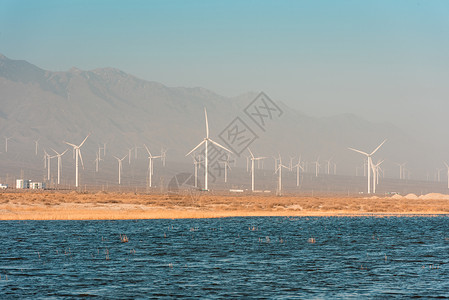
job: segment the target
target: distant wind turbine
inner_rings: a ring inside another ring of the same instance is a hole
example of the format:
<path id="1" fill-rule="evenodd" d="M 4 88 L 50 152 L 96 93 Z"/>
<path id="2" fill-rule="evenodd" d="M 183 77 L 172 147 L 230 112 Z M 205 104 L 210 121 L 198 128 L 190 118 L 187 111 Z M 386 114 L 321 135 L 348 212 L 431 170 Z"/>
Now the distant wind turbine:
<path id="1" fill-rule="evenodd" d="M 149 187 L 152 187 L 152 183 L 153 167 L 153 159 L 157 158 L 161 158 L 161 156 L 153 156 L 150 151 L 148 147 L 144 144 L 144 146 L 148 153 L 149 165 L 148 169 L 149 177 Z"/>
<path id="2" fill-rule="evenodd" d="M 447 169 L 447 173 L 448 185 L 448 189 L 449 187 L 449 166 L 445 161 L 444 163 Z"/>
<path id="3" fill-rule="evenodd" d="M 228 153 L 226 160 L 218 162 L 224 164 L 224 182 L 227 183 L 227 177 L 228 169 L 231 170 L 232 170 L 229 164 L 230 158 Z"/>
<path id="4" fill-rule="evenodd" d="M 198 188 L 198 170 L 200 166 L 201 162 L 203 162 L 204 161 L 200 159 L 202 158 L 198 155 L 198 157 L 196 157 L 193 155 L 194 168 L 195 182 L 195 188 Z"/>
<path id="5" fill-rule="evenodd" d="M 303 172 L 304 170 L 304 169 L 302 165 L 301 164 L 301 156 L 299 156 L 298 163 L 294 166 L 292 167 L 296 167 L 297 182 L 297 186 L 301 185 L 300 184 L 300 168 Z"/>
<path id="6" fill-rule="evenodd" d="M 371 171 L 370 169 L 372 165 L 372 155 L 377 152 L 380 147 L 386 142 L 386 138 L 376 149 L 369 154 L 365 152 L 352 148 L 348 148 L 348 149 L 362 154 L 366 156 L 367 156 L 368 162 L 367 176 L 368 180 L 368 186 L 367 190 L 369 195 L 371 192 Z"/>
<path id="7" fill-rule="evenodd" d="M 80 158 L 81 162 L 84 170 L 84 167 L 81 153 L 80 149 L 90 135 L 90 132 L 82 142 L 81 144 L 77 145 L 63 141 L 65 143 L 73 147 L 73 149 L 75 152 L 75 157 L 76 161 L 75 165 L 76 169 L 75 186 L 78 187 L 79 187 L 79 164 L 78 162 Z"/>
<path id="8" fill-rule="evenodd" d="M 278 196 L 282 196 L 282 168 L 290 169 L 288 167 L 282 164 L 282 160 L 280 156 L 279 157 L 279 163 L 277 164 L 277 168 L 275 173 L 278 173 Z"/>
<path id="9" fill-rule="evenodd" d="M 120 186 L 121 182 L 121 175 L 122 165 L 122 161 L 129 155 L 126 155 L 121 159 L 115 156 L 113 157 L 116 158 L 118 162 L 118 183 Z"/>
<path id="10" fill-rule="evenodd" d="M 68 150 L 67 148 L 64 152 L 60 153 L 59 153 L 55 150 L 51 148 L 53 152 L 55 152 L 58 159 L 58 180 L 57 182 L 59 186 L 60 182 L 61 163 L 62 164 L 61 158 Z"/>
<path id="11" fill-rule="evenodd" d="M 40 139 L 34 141 L 35 143 L 35 154 L 37 157 L 38 152 L 38 148 L 39 142 Z"/>
<path id="12" fill-rule="evenodd" d="M 205 144 L 205 156 L 204 154 L 205 162 L 205 191 L 209 190 L 208 189 L 208 143 L 210 142 L 216 146 L 221 148 L 230 153 L 232 153 L 232 151 L 228 150 L 228 149 L 209 138 L 209 131 L 206 108 L 204 108 L 205 117 L 206 129 L 206 136 L 200 144 L 199 144 L 188 153 L 185 155 L 187 156 L 189 155 L 197 149 L 204 144 Z"/>
<path id="13" fill-rule="evenodd" d="M 380 161 L 376 163 L 378 164 L 373 164 L 371 160 L 372 167 L 373 171 L 373 192 L 375 195 L 376 191 L 376 185 L 378 184 L 379 180 L 379 173 L 380 165 L 385 161 L 383 160 Z"/>
<path id="14" fill-rule="evenodd" d="M 249 147 L 247 148 L 249 152 L 251 157 L 250 156 L 251 162 L 251 174 L 252 192 L 256 191 L 255 190 L 255 174 L 254 163 L 255 161 L 259 161 L 264 159 L 267 157 L 255 157 L 251 151 Z"/>
<path id="15" fill-rule="evenodd" d="M 13 137 L 5 137 L 5 153 L 9 152 L 8 151 L 8 140 L 9 140 Z"/>

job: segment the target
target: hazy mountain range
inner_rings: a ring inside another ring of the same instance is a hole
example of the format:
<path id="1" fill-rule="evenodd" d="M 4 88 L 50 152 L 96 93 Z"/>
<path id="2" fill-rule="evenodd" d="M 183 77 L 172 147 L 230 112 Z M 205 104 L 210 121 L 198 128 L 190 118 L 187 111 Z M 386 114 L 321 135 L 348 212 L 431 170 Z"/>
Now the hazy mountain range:
<path id="1" fill-rule="evenodd" d="M 191 159 L 183 156 L 204 138 L 205 131 L 203 106 L 207 108 L 212 139 L 222 144 L 219 134 L 235 117 L 239 117 L 259 136 L 250 147 L 257 154 L 270 157 L 279 153 L 287 160 L 291 156 L 301 155 L 303 159 L 309 161 L 333 159 L 338 165 L 338 173 L 354 174 L 356 165 L 362 165 L 362 155 L 349 151 L 347 146 L 370 152 L 387 137 L 387 142 L 379 151 L 375 159 L 386 159 L 385 166 L 388 171 L 387 176 L 398 177 L 398 168 L 394 163 L 407 162 L 413 176 L 423 178 L 428 170 L 433 175 L 436 167 L 442 167 L 443 156 L 431 145 L 424 145 L 411 138 L 408 133 L 392 124 L 370 122 L 351 114 L 336 115 L 331 117 L 319 118 L 308 116 L 285 105 L 280 99 L 273 99 L 284 113 L 268 125 L 265 131 L 261 130 L 243 111 L 259 92 L 252 92 L 233 98 L 225 97 L 203 88 L 168 87 L 160 83 L 143 80 L 114 68 L 104 68 L 86 71 L 73 68 L 66 72 L 55 72 L 44 70 L 24 60 L 12 60 L 0 54 L 0 152 L 0 172 L 18 173 L 22 169 L 42 169 L 42 148 L 62 151 L 67 148 L 63 141 L 79 144 L 88 133 L 92 133 L 82 150 L 86 168 L 92 168 L 97 148 L 107 142 L 107 154 L 121 157 L 128 153 L 129 148 L 146 144 L 158 155 L 162 146 L 167 149 L 167 160 L 190 163 Z M 146 158 L 143 148 L 139 148 L 139 156 L 143 164 Z M 64 158 L 66 165 L 73 164 L 72 155 L 68 155 Z M 13 137 L 8 142 L 8 153 L 4 153 L 5 137 Z M 35 155 L 35 140 L 39 140 L 39 156 Z M 298 103 L 305 101 L 298 90 Z M 241 158 L 237 161 L 242 166 L 247 162 Z"/>

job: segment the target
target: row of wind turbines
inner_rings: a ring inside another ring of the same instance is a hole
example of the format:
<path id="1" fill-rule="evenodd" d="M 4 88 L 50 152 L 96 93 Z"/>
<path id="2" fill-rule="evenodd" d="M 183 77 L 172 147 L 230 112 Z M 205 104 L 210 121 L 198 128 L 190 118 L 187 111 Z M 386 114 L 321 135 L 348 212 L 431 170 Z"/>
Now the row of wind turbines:
<path id="1" fill-rule="evenodd" d="M 204 190 L 209 190 L 208 181 L 209 171 L 208 173 L 209 163 L 208 151 L 211 144 L 224 150 L 228 153 L 226 160 L 218 162 L 224 165 L 224 172 L 225 182 L 227 182 L 228 172 L 231 168 L 229 162 L 232 151 L 212 140 L 210 137 L 208 120 L 206 108 L 204 108 L 206 131 L 206 136 L 199 144 L 186 154 L 187 157 L 204 145 L 204 155 L 193 154 L 193 159 L 195 171 L 195 187 L 198 187 L 198 170 L 204 162 Z M 383 160 L 373 163 L 373 155 L 384 145 L 386 139 L 370 153 L 352 148 L 348 149 L 366 156 L 367 178 L 367 194 L 376 193 L 376 186 L 379 182 L 380 166 L 383 162 Z M 290 157 L 290 162 L 289 166 L 283 165 L 280 153 L 278 157 L 274 157 L 275 163 L 275 172 L 278 176 L 278 194 L 282 194 L 282 168 L 292 171 L 295 167 L 296 171 L 296 185 L 299 186 L 300 182 L 300 170 L 305 171 L 300 156 L 297 164 L 293 165 L 293 157 Z M 80 144 L 71 143 L 64 141 L 64 143 L 72 147 L 75 161 L 75 186 L 79 188 L 79 162 L 84 167 L 81 148 L 84 144 L 90 135 L 89 133 Z M 152 185 L 152 177 L 154 173 L 154 159 L 161 159 L 165 167 L 166 152 L 161 149 L 161 155 L 153 155 L 145 144 L 143 145 L 147 152 L 149 161 L 148 170 L 148 183 L 150 188 Z M 61 179 L 61 157 L 69 150 L 67 149 L 60 153 L 51 148 L 55 155 L 50 155 L 44 149 L 46 166 L 48 173 L 47 178 L 50 179 L 50 167 L 51 159 L 58 157 L 58 174 L 57 181 L 59 186 Z M 268 157 L 255 156 L 251 149 L 247 148 L 249 155 L 247 158 L 247 172 L 250 160 L 251 164 L 251 191 L 255 193 L 255 162 L 261 162 Z M 121 184 L 122 163 L 128 157 L 130 163 L 133 148 L 135 152 L 137 158 L 137 147 L 128 149 L 128 154 L 122 157 L 113 156 L 118 162 L 118 184 Z M 98 172 L 98 165 L 101 160 L 101 149 L 105 152 L 106 143 L 104 147 L 99 149 L 96 155 L 96 172 Z M 318 171 L 320 166 L 319 158 L 314 162 L 316 176 L 318 176 Z M 400 168 L 400 173 L 401 179 L 404 172 L 404 164 L 398 164 Z M 35 151 L 37 156 L 39 144 L 39 139 L 35 141 Z M 7 152 L 7 142 L 13 137 L 5 137 L 5 149 Z M 328 175 L 330 173 L 330 164 L 331 158 L 327 162 Z M 449 165 L 445 163 L 448 170 L 448 189 L 449 187 Z M 336 171 L 336 164 L 334 164 L 334 174 Z"/>
<path id="2" fill-rule="evenodd" d="M 206 136 L 199 144 L 186 154 L 187 157 L 199 148 L 204 145 L 204 181 L 205 183 L 204 190 L 208 191 L 208 145 L 210 143 L 232 154 L 232 151 L 212 140 L 209 136 L 209 127 L 206 108 L 204 108 L 206 131 Z M 368 161 L 368 194 L 371 194 L 371 170 L 373 173 L 373 191 L 375 194 L 376 182 L 378 182 L 378 170 L 383 161 L 378 162 L 377 164 L 373 164 L 372 157 L 386 141 L 385 139 L 381 144 L 370 153 L 365 152 L 354 148 L 347 148 L 353 151 L 360 153 L 366 156 Z M 278 174 L 278 194 L 282 194 L 282 168 L 292 170 L 292 159 L 289 167 L 285 166 L 282 162 L 280 154 L 279 157 L 275 159 L 275 173 Z M 251 162 L 251 191 L 255 192 L 255 162 L 268 158 L 266 157 L 256 157 L 251 150 L 247 148 L 250 155 L 249 159 Z M 198 166 L 202 161 L 200 156 L 194 156 L 195 174 L 195 187 L 197 187 Z M 297 173 L 297 184 L 299 187 L 299 173 L 301 168 L 303 170 L 300 157 L 298 162 L 295 166 Z M 229 155 L 228 158 L 225 162 L 225 183 L 227 180 L 227 170 L 229 166 Z M 318 159 L 315 163 L 318 169 Z M 319 174 L 317 170 L 315 174 Z"/>

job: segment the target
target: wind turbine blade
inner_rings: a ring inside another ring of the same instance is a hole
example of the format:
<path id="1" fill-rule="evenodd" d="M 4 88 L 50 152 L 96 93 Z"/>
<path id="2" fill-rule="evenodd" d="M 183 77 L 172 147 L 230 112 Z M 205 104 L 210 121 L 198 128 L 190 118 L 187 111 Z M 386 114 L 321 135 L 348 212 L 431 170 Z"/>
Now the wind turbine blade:
<path id="1" fill-rule="evenodd" d="M 80 148 L 82 146 L 90 135 L 90 132 L 79 146 Z"/>
<path id="2" fill-rule="evenodd" d="M 214 141 L 210 139 L 209 140 L 210 142 L 219 147 L 231 153 L 233 153 L 232 151 L 219 144 Z"/>
<path id="3" fill-rule="evenodd" d="M 81 162 L 83 168 L 84 170 L 84 166 L 82 156 L 81 151 L 79 148 L 78 151 Z"/>
<path id="4" fill-rule="evenodd" d="M 204 144 L 206 140 L 204 140 L 194 148 L 188 153 L 184 156 L 186 156 L 190 155 L 190 154 L 200 147 L 200 146 Z"/>
<path id="5" fill-rule="evenodd" d="M 148 147 L 147 147 L 145 143 L 144 146 L 148 153 L 150 157 L 152 156 L 150 151 Z"/>
<path id="6" fill-rule="evenodd" d="M 369 155 L 373 155 L 387 140 L 388 139 L 385 139 L 371 154 Z"/>
<path id="7" fill-rule="evenodd" d="M 121 160 L 124 160 L 128 155 L 127 153 Z"/>
<path id="8" fill-rule="evenodd" d="M 75 148 L 77 147 L 77 146 L 71 143 L 65 142 L 65 141 L 63 142 Z"/>
<path id="9" fill-rule="evenodd" d="M 61 152 L 63 153 L 59 155 L 62 156 L 69 150 L 67 149 L 63 152 Z"/>
<path id="10" fill-rule="evenodd" d="M 250 153 L 251 157 L 254 158 L 254 156 L 249 147 L 247 148 Z"/>
<path id="11" fill-rule="evenodd" d="M 58 155 L 60 154 L 57 152 L 57 151 L 50 147 L 50 149 Z"/>
<path id="12" fill-rule="evenodd" d="M 209 138 L 209 132 L 208 121 L 206 108 L 204 107 L 205 116 L 206 128 L 206 138 Z"/>
<path id="13" fill-rule="evenodd" d="M 369 156 L 369 154 L 367 154 L 367 153 L 356 149 L 350 148 L 347 149 L 360 153 L 364 155 Z"/>
<path id="14" fill-rule="evenodd" d="M 118 157 L 114 156 L 112 156 L 118 160 L 120 160 Z"/>

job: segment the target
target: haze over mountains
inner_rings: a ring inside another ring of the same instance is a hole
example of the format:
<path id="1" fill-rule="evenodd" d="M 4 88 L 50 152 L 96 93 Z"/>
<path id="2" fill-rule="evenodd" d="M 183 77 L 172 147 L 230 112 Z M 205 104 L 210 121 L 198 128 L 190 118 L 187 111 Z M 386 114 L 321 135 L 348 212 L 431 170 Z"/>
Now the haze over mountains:
<path id="1" fill-rule="evenodd" d="M 398 177 L 399 170 L 395 163 L 407 162 L 413 178 L 423 179 L 428 172 L 434 177 L 435 168 L 442 168 L 444 156 L 431 145 L 421 144 L 407 133 L 391 124 L 381 124 L 369 122 L 354 115 L 346 114 L 323 118 L 310 117 L 283 104 L 281 99 L 273 99 L 284 113 L 264 131 L 258 128 L 242 111 L 259 93 L 254 91 L 231 99 L 202 88 L 167 87 L 160 83 L 143 80 L 113 68 L 105 68 L 86 71 L 73 68 L 66 72 L 55 72 L 44 70 L 26 61 L 12 60 L 0 54 L 0 152 L 0 172 L 19 175 L 20 170 L 42 170 L 42 148 L 62 151 L 67 148 L 63 141 L 79 144 L 87 134 L 92 133 L 82 151 L 87 170 L 94 168 L 93 161 L 99 146 L 107 142 L 107 154 L 111 159 L 105 161 L 113 171 L 117 167 L 112 155 L 121 157 L 128 153 L 128 149 L 145 144 L 157 155 L 162 147 L 167 148 L 167 161 L 191 164 L 191 159 L 183 156 L 204 138 L 205 131 L 203 107 L 207 108 L 212 139 L 222 143 L 218 135 L 235 117 L 241 117 L 259 137 L 250 147 L 258 155 L 270 157 L 279 153 L 288 160 L 290 156 L 301 155 L 303 160 L 314 161 L 319 157 L 321 161 L 331 158 L 338 163 L 338 174 L 354 175 L 356 166 L 362 165 L 363 156 L 346 149 L 352 147 L 369 152 L 387 137 L 387 142 L 379 151 L 374 160 L 385 159 L 386 176 Z M 137 157 L 143 166 L 147 162 L 143 147 L 138 150 Z M 63 157 L 66 168 L 73 165 L 72 155 Z M 5 137 L 13 137 L 8 143 L 8 153 L 4 153 Z M 245 156 L 238 159 L 238 166 L 246 166 Z M 35 156 L 35 142 L 39 138 L 39 155 Z M 301 99 L 301 91 L 297 93 L 298 101 L 306 101 Z M 274 160 L 270 159 L 265 165 L 272 165 Z"/>

